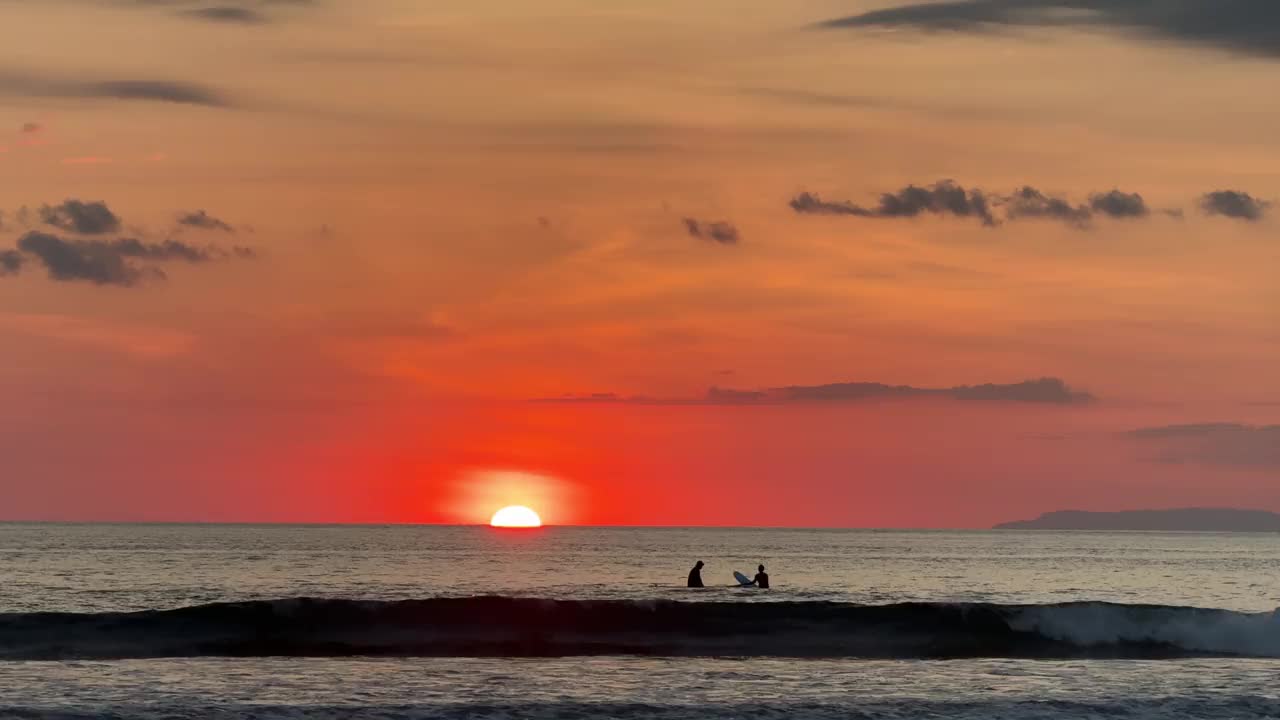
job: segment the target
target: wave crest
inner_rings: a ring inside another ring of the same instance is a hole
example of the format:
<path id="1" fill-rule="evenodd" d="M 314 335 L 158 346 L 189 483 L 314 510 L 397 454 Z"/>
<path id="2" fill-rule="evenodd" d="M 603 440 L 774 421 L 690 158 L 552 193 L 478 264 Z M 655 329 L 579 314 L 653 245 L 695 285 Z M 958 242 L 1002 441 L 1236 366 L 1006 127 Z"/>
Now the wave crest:
<path id="1" fill-rule="evenodd" d="M 585 601 L 498 597 L 473 597 L 390 601 L 300 598 L 200 605 L 176 609 L 120 613 L 24 613 L 0 615 L 0 659 L 97 659 L 220 656 L 514 656 L 621 655 L 913 658 L 1167 658 L 1209 656 L 1280 657 L 1280 621 L 1271 615 L 1185 607 L 1084 602 L 1046 605 L 1011 605 L 980 603 L 914 603 L 867 605 L 827 602 L 771 602 Z"/>

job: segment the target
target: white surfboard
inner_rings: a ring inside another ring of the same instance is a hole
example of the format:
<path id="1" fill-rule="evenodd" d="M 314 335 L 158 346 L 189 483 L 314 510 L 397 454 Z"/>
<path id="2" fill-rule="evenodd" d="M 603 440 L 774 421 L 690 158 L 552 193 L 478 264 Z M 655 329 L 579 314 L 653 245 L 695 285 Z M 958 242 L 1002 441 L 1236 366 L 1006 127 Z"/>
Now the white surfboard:
<path id="1" fill-rule="evenodd" d="M 733 574 L 735 579 L 740 585 L 744 586 L 748 586 L 752 585 L 752 580 L 740 572 L 734 570 Z"/>

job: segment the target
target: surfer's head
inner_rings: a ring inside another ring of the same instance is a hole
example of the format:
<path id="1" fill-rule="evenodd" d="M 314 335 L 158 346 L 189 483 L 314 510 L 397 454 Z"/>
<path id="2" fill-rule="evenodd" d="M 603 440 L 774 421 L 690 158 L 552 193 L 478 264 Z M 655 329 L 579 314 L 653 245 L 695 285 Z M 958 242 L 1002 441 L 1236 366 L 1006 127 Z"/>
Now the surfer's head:
<path id="1" fill-rule="evenodd" d="M 763 564 L 759 565 L 758 566 L 758 572 L 763 572 L 765 571 L 765 567 Z"/>
<path id="2" fill-rule="evenodd" d="M 705 565 L 703 561 L 700 560 L 696 562 L 695 566 L 696 568 L 700 568 L 704 566 Z"/>

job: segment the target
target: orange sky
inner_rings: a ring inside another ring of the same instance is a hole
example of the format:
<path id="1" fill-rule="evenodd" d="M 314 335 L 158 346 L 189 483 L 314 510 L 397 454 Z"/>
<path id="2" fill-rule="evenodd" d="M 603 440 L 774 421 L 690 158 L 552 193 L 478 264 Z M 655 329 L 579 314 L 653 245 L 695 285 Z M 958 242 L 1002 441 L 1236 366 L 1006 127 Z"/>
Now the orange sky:
<path id="1" fill-rule="evenodd" d="M 1275 54 L 1253 47 L 1233 14 L 1203 37 L 1155 11 L 1125 15 L 1128 0 L 1109 0 L 1095 16 L 1001 17 L 974 0 L 991 25 L 937 33 L 907 1 L 645 3 L 370 0 L 223 3 L 53 0 L 3 5 L 0 89 L 0 518 L 476 522 L 528 494 L 549 522 L 974 527 L 1054 509 L 1232 505 L 1280 509 L 1280 148 Z M 946 180 L 982 195 L 996 224 L 946 211 L 907 217 L 878 198 Z M 769 389 L 878 382 L 938 391 L 856 398 Z M 1090 402 L 1027 398 L 1021 381 L 1057 377 Z M 1113 190 L 1140 194 L 1141 212 L 1128 216 L 1090 199 Z M 949 387 L 1010 385 L 1003 396 L 972 399 Z M 1025 185 L 1060 204 L 1017 205 Z M 808 192 L 827 212 L 798 212 L 789 203 Z M 608 392 L 608 402 L 530 402 Z M 761 398 L 707 393 L 712 388 L 767 392 Z"/>

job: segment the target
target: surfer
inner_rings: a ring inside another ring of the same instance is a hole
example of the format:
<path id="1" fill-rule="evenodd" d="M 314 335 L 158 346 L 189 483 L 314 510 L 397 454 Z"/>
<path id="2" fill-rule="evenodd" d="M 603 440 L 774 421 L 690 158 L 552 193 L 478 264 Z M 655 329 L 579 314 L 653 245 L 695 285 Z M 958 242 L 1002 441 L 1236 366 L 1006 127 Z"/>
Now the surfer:
<path id="1" fill-rule="evenodd" d="M 758 572 L 752 582 L 760 589 L 769 589 L 770 586 L 769 581 L 769 576 L 765 571 L 765 566 L 762 564 L 758 566 Z"/>
<path id="2" fill-rule="evenodd" d="M 704 565 L 703 561 L 699 560 L 691 570 L 689 573 L 687 585 L 690 588 L 703 588 L 704 584 L 701 575 L 701 570 Z"/>

